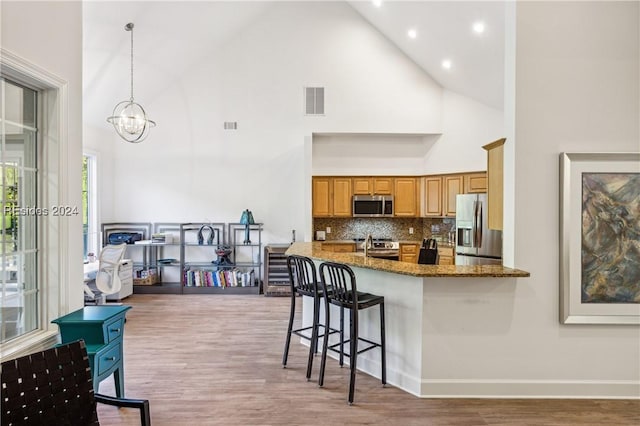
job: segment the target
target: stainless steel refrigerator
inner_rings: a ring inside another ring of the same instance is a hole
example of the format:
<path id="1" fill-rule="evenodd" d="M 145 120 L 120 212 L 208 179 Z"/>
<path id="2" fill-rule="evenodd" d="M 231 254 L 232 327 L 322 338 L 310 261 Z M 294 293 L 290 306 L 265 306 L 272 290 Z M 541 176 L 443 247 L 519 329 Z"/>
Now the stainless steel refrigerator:
<path id="1" fill-rule="evenodd" d="M 487 228 L 488 223 L 487 212 L 487 194 L 466 194 L 456 196 L 456 252 L 455 265 L 464 265 L 502 264 L 502 231 L 491 230 Z"/>

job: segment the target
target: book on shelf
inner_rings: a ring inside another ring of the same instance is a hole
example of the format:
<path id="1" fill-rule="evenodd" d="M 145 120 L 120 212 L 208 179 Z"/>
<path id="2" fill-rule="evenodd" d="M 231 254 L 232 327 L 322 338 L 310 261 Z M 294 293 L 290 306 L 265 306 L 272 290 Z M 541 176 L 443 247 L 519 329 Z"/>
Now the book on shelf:
<path id="1" fill-rule="evenodd" d="M 249 287 L 255 285 L 255 273 L 253 269 L 242 271 L 236 267 L 232 269 L 216 270 L 194 269 L 185 270 L 184 275 L 184 285 L 188 287 L 218 287 L 222 288 L 231 287 Z"/>

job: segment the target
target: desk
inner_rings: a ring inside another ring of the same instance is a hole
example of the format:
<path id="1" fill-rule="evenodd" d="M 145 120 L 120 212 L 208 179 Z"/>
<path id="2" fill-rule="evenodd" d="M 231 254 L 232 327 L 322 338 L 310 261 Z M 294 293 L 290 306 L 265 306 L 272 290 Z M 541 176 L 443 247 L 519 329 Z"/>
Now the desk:
<path id="1" fill-rule="evenodd" d="M 51 321 L 59 326 L 62 343 L 68 343 L 76 340 L 84 339 L 87 349 L 92 375 L 94 391 L 98 393 L 99 383 L 113 373 L 117 397 L 124 397 L 123 348 L 123 337 L 126 311 L 130 309 L 130 306 L 116 306 L 102 305 L 100 306 L 88 306 Z"/>

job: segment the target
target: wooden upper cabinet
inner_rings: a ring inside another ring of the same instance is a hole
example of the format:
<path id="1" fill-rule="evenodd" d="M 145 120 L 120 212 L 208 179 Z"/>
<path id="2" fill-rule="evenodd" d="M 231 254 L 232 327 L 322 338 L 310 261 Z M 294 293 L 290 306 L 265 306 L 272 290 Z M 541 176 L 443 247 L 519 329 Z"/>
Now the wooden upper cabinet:
<path id="1" fill-rule="evenodd" d="M 328 217 L 332 215 L 332 206 L 331 197 L 332 193 L 331 188 L 331 178 L 325 177 L 312 177 L 312 217 Z"/>
<path id="2" fill-rule="evenodd" d="M 443 216 L 450 217 L 456 217 L 456 196 L 464 193 L 463 188 L 464 180 L 462 175 L 445 175 L 443 178 Z"/>
<path id="3" fill-rule="evenodd" d="M 352 217 L 352 181 L 351 177 L 312 177 L 312 217 Z"/>
<path id="4" fill-rule="evenodd" d="M 488 221 L 488 228 L 495 230 L 503 230 L 503 189 L 504 181 L 503 170 L 504 144 L 507 140 L 503 138 L 482 147 L 487 151 L 488 159 L 487 166 Z"/>
<path id="5" fill-rule="evenodd" d="M 373 195 L 392 195 L 394 187 L 394 179 L 390 177 L 375 177 L 372 179 L 373 183 Z"/>
<path id="6" fill-rule="evenodd" d="M 394 191 L 395 189 L 394 204 L 394 215 L 398 217 L 415 217 L 419 215 L 418 179 L 414 177 L 397 177 L 395 180 Z"/>
<path id="7" fill-rule="evenodd" d="M 333 217 L 352 217 L 352 179 L 349 177 L 336 177 L 332 179 L 333 201 Z"/>
<path id="8" fill-rule="evenodd" d="M 424 205 L 423 216 L 432 216 L 437 217 L 442 216 L 442 176 L 428 176 L 424 178 Z"/>
<path id="9" fill-rule="evenodd" d="M 354 177 L 352 181 L 353 185 L 353 195 L 370 195 L 373 191 L 372 178 L 368 177 Z"/>
<path id="10" fill-rule="evenodd" d="M 480 173 L 470 173 L 464 175 L 464 193 L 483 193 L 487 192 L 487 172 L 482 172 Z"/>
<path id="11" fill-rule="evenodd" d="M 353 195 L 393 195 L 393 185 L 394 179 L 390 177 L 355 177 L 352 179 L 353 183 Z"/>

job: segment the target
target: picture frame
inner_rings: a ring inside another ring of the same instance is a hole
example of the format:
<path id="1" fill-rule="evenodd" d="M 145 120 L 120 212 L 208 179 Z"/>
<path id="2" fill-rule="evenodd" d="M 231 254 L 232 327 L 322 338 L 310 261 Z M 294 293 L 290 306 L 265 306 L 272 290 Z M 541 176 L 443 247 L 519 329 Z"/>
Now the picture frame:
<path id="1" fill-rule="evenodd" d="M 560 153 L 560 322 L 564 324 L 640 324 L 640 253 L 637 236 L 640 231 L 640 153 Z"/>

